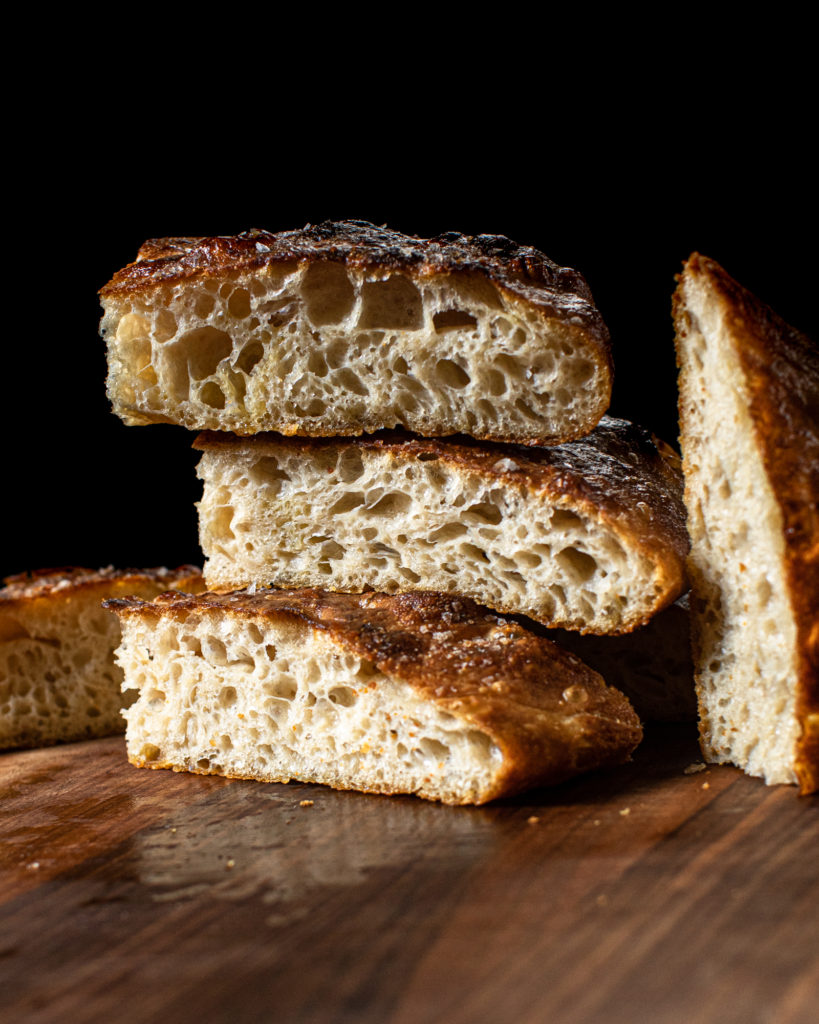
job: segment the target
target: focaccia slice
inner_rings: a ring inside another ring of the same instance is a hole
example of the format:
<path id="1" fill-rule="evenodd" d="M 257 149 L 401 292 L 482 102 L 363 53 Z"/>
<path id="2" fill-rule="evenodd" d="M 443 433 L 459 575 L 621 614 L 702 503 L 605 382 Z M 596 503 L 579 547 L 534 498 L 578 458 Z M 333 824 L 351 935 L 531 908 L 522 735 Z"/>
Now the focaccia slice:
<path id="1" fill-rule="evenodd" d="M 166 594 L 151 603 L 131 599 L 107 603 L 120 615 L 124 640 L 118 654 L 127 686 L 139 689 L 139 698 L 126 712 L 128 757 L 134 765 L 278 782 L 294 779 L 375 793 L 410 793 L 451 804 L 481 803 L 531 787 L 559 782 L 577 773 L 626 760 L 642 736 L 639 721 L 626 699 L 574 656 L 512 622 L 488 614 L 471 602 L 431 593 L 347 595 L 309 589 L 186 596 Z"/>
<path id="2" fill-rule="evenodd" d="M 344 220 L 276 234 L 255 230 L 230 238 L 167 238 L 144 243 L 135 262 L 117 273 L 100 293 L 105 313 L 100 327 L 108 348 L 108 392 L 115 412 L 128 424 L 167 422 L 246 435 L 266 431 L 309 436 L 354 435 L 398 426 L 431 437 L 462 432 L 480 438 L 531 443 L 554 443 L 588 433 L 609 406 L 612 370 L 608 332 L 582 275 L 502 236 L 446 234 L 423 240 L 360 221 Z"/>
<path id="3" fill-rule="evenodd" d="M 319 586 L 337 590 L 396 592 L 422 588 L 466 596 L 501 613 L 524 614 L 548 625 L 595 633 L 627 633 L 677 598 L 685 586 L 684 564 L 688 546 L 678 457 L 659 451 L 649 433 L 627 422 L 606 417 L 589 437 L 559 446 L 539 448 L 389 437 L 375 440 L 340 439 L 307 441 L 270 436 L 243 439 L 213 432 L 199 437 L 195 445 L 204 451 L 198 471 L 205 487 L 199 507 L 200 542 L 206 558 L 204 572 L 210 590 L 248 586 Z"/>

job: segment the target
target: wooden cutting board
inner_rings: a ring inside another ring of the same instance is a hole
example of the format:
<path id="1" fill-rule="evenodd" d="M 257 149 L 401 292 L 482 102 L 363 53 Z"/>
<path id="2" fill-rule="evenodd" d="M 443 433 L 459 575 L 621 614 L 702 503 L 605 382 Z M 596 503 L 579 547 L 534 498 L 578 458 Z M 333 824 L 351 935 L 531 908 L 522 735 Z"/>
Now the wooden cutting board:
<path id="1" fill-rule="evenodd" d="M 338 792 L 305 784 L 268 785 L 131 768 L 125 761 L 123 738 L 0 755 L 0 908 L 0 1018 L 4 1022 L 334 1022 L 424 1024 L 583 1022 L 674 1024 L 814 1024 L 819 1018 L 819 797 L 799 798 L 791 787 L 769 787 L 730 768 L 701 767 L 692 727 L 655 727 L 630 765 L 482 808 L 448 808 L 408 797 L 390 798 Z"/>

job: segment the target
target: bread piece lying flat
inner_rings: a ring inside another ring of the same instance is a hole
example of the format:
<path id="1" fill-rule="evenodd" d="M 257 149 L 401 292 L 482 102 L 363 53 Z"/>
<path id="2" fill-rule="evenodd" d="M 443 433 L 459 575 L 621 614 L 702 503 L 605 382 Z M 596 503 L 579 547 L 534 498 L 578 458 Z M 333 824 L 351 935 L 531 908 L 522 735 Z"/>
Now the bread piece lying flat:
<path id="1" fill-rule="evenodd" d="M 691 650 L 688 595 L 684 595 L 651 619 L 649 623 L 630 633 L 618 636 L 597 636 L 556 629 L 548 630 L 549 638 L 565 649 L 574 653 L 627 697 L 642 721 L 674 722 L 695 721 L 697 717 L 697 706 Z"/>
<path id="2" fill-rule="evenodd" d="M 226 430 L 245 435 L 269 430 L 309 436 L 352 435 L 400 426 L 429 437 L 464 432 L 476 437 L 531 443 L 554 443 L 588 433 L 608 408 L 611 386 L 609 335 L 582 275 L 502 236 L 467 237 L 453 232 L 431 239 L 418 239 L 360 221 L 330 222 L 278 234 L 255 230 L 232 238 L 170 238 L 146 242 L 134 263 L 117 273 L 101 293 L 104 315 L 100 329 L 108 344 L 108 390 L 115 412 L 128 424 L 172 422 L 196 429 Z"/>
<path id="3" fill-rule="evenodd" d="M 133 764 L 280 782 L 292 779 L 378 793 L 411 793 L 452 804 L 480 803 L 534 786 L 559 782 L 579 772 L 625 760 L 642 737 L 639 721 L 625 698 L 575 657 L 515 624 L 487 614 L 473 603 L 433 593 L 347 595 L 312 589 L 199 596 L 164 595 L 151 604 L 135 600 L 108 602 L 121 618 L 123 641 L 117 656 L 129 687 L 139 688 L 139 699 L 126 711 L 128 756 Z"/>
<path id="4" fill-rule="evenodd" d="M 41 571 L 8 578 L 0 594 L 0 749 L 49 745 L 54 743 L 103 736 L 123 731 L 121 673 L 112 656 L 121 639 L 117 617 L 101 607 L 103 599 L 133 595 L 149 599 L 168 589 L 202 590 L 203 584 L 199 569 L 187 565 L 178 569 L 125 570 L 76 568 Z"/>
<path id="5" fill-rule="evenodd" d="M 318 586 L 347 591 L 432 589 L 468 597 L 501 612 L 525 614 L 547 624 L 588 632 L 625 632 L 644 622 L 683 591 L 686 546 L 681 472 L 658 450 L 645 430 L 607 417 L 589 437 L 559 446 L 541 448 L 400 438 L 305 440 L 268 436 L 244 439 L 214 432 L 198 437 L 195 446 L 205 451 L 197 471 L 205 484 L 199 508 L 200 542 L 206 557 L 204 572 L 210 589 L 233 589 L 249 585 Z"/>
<path id="6" fill-rule="evenodd" d="M 803 794 L 819 789 L 819 349 L 728 276 L 716 263 L 695 253 L 685 266 L 674 301 L 680 376 L 680 418 L 691 548 L 692 622 L 703 753 L 708 760 L 733 763 L 771 783 L 799 783 Z"/>

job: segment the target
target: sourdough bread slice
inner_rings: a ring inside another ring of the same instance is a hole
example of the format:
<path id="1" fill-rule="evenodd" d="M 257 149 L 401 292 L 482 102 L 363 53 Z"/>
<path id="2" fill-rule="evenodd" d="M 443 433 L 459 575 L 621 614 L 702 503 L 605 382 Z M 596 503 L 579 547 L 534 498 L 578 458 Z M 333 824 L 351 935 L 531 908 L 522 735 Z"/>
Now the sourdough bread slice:
<path id="1" fill-rule="evenodd" d="M 245 586 L 319 586 L 337 590 L 395 592 L 423 588 L 469 597 L 500 612 L 524 614 L 544 623 L 587 632 L 625 632 L 644 622 L 684 590 L 687 545 L 680 468 L 659 450 L 646 432 L 624 421 L 607 418 L 588 437 L 559 446 L 538 448 L 403 438 L 302 440 L 269 435 L 243 439 L 213 432 L 200 436 L 194 445 L 204 452 L 198 470 L 205 486 L 199 507 L 200 541 L 206 560 L 204 572 L 210 589 L 233 589 Z"/>
<path id="2" fill-rule="evenodd" d="M 171 570 L 163 568 L 143 570 L 86 569 L 78 568 L 46 570 L 10 577 L 0 592 L 0 749 L 42 746 L 60 742 L 103 736 L 123 731 L 121 673 L 112 656 L 121 639 L 117 617 L 101 607 L 103 599 L 135 595 L 148 600 L 167 590 L 203 590 L 201 572 L 190 565 Z"/>
<path id="3" fill-rule="evenodd" d="M 695 253 L 685 265 L 674 300 L 680 382 L 680 418 L 691 550 L 692 621 L 702 749 L 708 761 L 733 763 L 770 783 L 798 783 L 803 794 L 819 789 L 819 349 L 733 280 L 717 263 Z"/>
<path id="4" fill-rule="evenodd" d="M 556 783 L 577 773 L 626 760 L 642 736 L 639 721 L 625 698 L 575 657 L 517 625 L 490 615 L 470 602 L 432 593 L 347 595 L 314 590 L 283 590 L 188 596 L 167 594 L 150 603 L 132 599 L 107 602 L 121 618 L 123 640 L 117 656 L 128 686 L 139 689 L 139 699 L 126 711 L 128 757 L 134 765 L 278 782 L 294 779 L 375 793 L 410 793 L 451 804 L 481 803 L 534 786 Z"/>
<path id="5" fill-rule="evenodd" d="M 268 430 L 309 436 L 352 435 L 400 426 L 429 437 L 463 432 L 477 437 L 531 443 L 554 443 L 588 433 L 607 409 L 612 385 L 609 335 L 582 275 L 502 236 L 467 237 L 453 232 L 431 239 L 418 239 L 360 221 L 330 222 L 278 234 L 255 230 L 232 238 L 171 238 L 146 242 L 134 263 L 121 270 L 101 292 L 104 315 L 100 329 L 108 345 L 108 392 L 115 412 L 128 424 L 167 422 L 246 435 Z"/>

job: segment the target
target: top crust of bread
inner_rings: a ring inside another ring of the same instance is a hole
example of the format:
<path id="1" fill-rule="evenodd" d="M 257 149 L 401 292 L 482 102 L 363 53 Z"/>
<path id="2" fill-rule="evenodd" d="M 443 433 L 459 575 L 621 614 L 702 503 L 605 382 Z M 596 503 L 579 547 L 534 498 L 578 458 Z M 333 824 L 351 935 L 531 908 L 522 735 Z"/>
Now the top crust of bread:
<path id="1" fill-rule="evenodd" d="M 519 245 L 505 236 L 488 235 L 468 236 L 452 231 L 430 239 L 421 239 L 363 221 L 326 222 L 276 234 L 255 228 L 235 236 L 151 239 L 141 246 L 135 262 L 118 271 L 100 291 L 101 298 L 146 290 L 162 284 L 194 277 L 210 277 L 287 262 L 341 262 L 352 268 L 405 272 L 419 279 L 456 272 L 478 272 L 490 278 L 498 287 L 542 309 L 546 314 L 575 317 L 598 339 L 601 351 L 610 360 L 608 332 L 593 301 L 589 286 L 578 271 L 557 265 L 537 249 Z"/>
<path id="2" fill-rule="evenodd" d="M 116 413 L 131 425 L 169 421 L 194 429 L 228 430 L 245 435 L 267 430 L 310 436 L 351 435 L 399 426 L 431 437 L 466 432 L 475 437 L 532 444 L 558 443 L 591 431 L 610 403 L 612 368 L 609 334 L 583 277 L 575 270 L 558 266 L 539 251 L 495 235 L 466 236 L 453 232 L 423 240 L 361 221 L 327 222 L 278 234 L 255 229 L 233 237 L 153 239 L 141 246 L 136 261 L 119 271 L 99 293 L 105 312 L 100 329 L 108 344 L 109 392 Z"/>
<path id="3" fill-rule="evenodd" d="M 205 589 L 200 568 L 190 565 L 185 565 L 172 569 L 161 567 L 142 569 L 117 569 L 110 567 L 95 569 L 74 566 L 33 570 L 7 577 L 3 581 L 5 585 L 0 591 L 0 611 L 40 600 L 80 593 L 92 593 L 95 589 L 107 595 L 115 592 L 127 596 L 129 586 L 142 587 L 148 584 L 195 593 Z"/>
<path id="4" fill-rule="evenodd" d="M 819 790 L 819 349 L 810 339 L 786 323 L 775 312 L 731 278 L 717 263 L 695 252 L 686 264 L 674 300 L 674 316 L 679 337 L 685 336 L 691 324 L 686 304 L 685 287 L 708 290 L 732 336 L 733 348 L 745 379 L 747 405 L 754 432 L 754 440 L 782 518 L 786 586 L 796 626 L 796 716 L 802 730 L 797 740 L 794 769 L 803 794 Z"/>
<path id="5" fill-rule="evenodd" d="M 180 620 L 210 612 L 237 622 L 250 619 L 299 623 L 328 636 L 334 643 L 372 662 L 379 670 L 410 685 L 419 696 L 468 721 L 489 736 L 504 753 L 504 767 L 481 802 L 537 785 L 557 783 L 579 772 L 626 759 L 642 736 L 639 720 L 626 698 L 571 654 L 513 622 L 488 614 L 472 601 L 432 592 L 415 592 L 394 596 L 375 593 L 354 595 L 307 588 L 200 595 L 166 594 L 149 603 L 134 599 L 105 602 L 125 621 L 132 615 L 145 621 L 171 616 Z"/>

